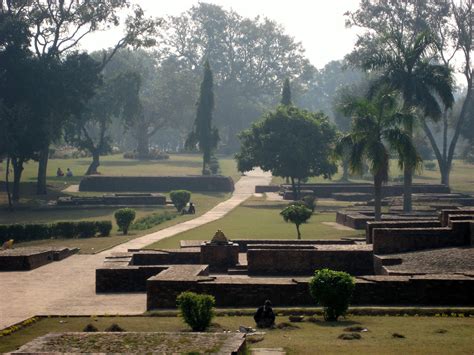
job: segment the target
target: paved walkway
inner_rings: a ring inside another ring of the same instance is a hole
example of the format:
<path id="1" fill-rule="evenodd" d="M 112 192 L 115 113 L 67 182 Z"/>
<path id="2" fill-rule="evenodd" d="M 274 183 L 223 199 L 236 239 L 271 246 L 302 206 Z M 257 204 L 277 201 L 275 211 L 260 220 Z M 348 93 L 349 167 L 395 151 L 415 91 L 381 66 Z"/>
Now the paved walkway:
<path id="1" fill-rule="evenodd" d="M 95 290 L 95 269 L 103 264 L 104 257 L 114 252 L 126 251 L 130 248 L 142 248 L 154 242 L 191 229 L 221 218 L 253 194 L 255 186 L 269 184 L 272 176 L 257 169 L 241 178 L 236 185 L 231 198 L 221 203 L 200 217 L 181 223 L 151 234 L 140 237 L 95 255 L 75 255 L 59 262 L 52 263 L 28 272 L 0 272 L 0 330 L 34 315 L 77 314 L 139 314 L 144 312 L 146 307 L 146 297 L 145 293 L 133 294 L 118 294 L 96 295 Z"/>

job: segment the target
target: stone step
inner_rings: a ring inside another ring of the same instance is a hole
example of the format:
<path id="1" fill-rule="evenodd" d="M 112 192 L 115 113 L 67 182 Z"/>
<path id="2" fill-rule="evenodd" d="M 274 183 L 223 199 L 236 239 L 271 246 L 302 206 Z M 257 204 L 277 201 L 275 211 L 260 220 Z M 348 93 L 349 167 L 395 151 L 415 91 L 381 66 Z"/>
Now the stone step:
<path id="1" fill-rule="evenodd" d="M 255 355 L 285 355 L 286 353 L 283 348 L 251 348 L 250 350 L 250 354 Z"/>
<path id="2" fill-rule="evenodd" d="M 230 275 L 247 275 L 248 271 L 247 268 L 231 268 L 233 269 L 228 269 L 228 272 L 226 272 Z"/>

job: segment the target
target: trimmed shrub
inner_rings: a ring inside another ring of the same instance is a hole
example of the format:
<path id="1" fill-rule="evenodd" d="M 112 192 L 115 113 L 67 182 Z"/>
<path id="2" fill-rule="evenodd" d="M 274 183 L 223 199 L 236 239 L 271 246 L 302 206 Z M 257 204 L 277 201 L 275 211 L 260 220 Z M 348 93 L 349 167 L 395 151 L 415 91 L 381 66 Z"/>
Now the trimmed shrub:
<path id="1" fill-rule="evenodd" d="M 170 192 L 170 198 L 179 213 L 180 213 L 190 200 L 191 198 L 191 192 L 186 190 L 175 190 Z"/>
<path id="2" fill-rule="evenodd" d="M 424 168 L 427 170 L 431 171 L 435 171 L 436 169 L 437 164 L 435 162 L 431 161 L 428 161 L 424 163 Z"/>
<path id="3" fill-rule="evenodd" d="M 309 290 L 311 295 L 319 305 L 323 307 L 325 321 L 337 321 L 338 317 L 344 315 L 348 309 L 355 285 L 353 277 L 347 273 L 325 269 L 315 271 L 315 274 L 309 282 Z"/>
<path id="4" fill-rule="evenodd" d="M 98 332 L 98 328 L 93 325 L 93 324 L 90 323 L 88 324 L 84 327 L 82 331 L 85 332 Z"/>
<path id="5" fill-rule="evenodd" d="M 171 220 L 177 217 L 176 212 L 170 213 L 166 211 L 162 213 L 155 213 L 138 219 L 130 226 L 130 230 L 144 230 L 149 229 L 166 221 Z"/>
<path id="6" fill-rule="evenodd" d="M 191 327 L 193 331 L 204 331 L 209 327 L 214 316 L 214 312 L 213 308 L 215 304 L 215 299 L 213 296 L 205 294 L 198 294 L 191 292 L 182 292 L 177 298 L 177 305 L 185 322 Z"/>
<path id="7" fill-rule="evenodd" d="M 114 323 L 108 327 L 104 330 L 107 332 L 124 332 L 125 330 L 117 324 L 115 323 Z"/>
<path id="8" fill-rule="evenodd" d="M 148 155 L 145 157 L 141 157 L 139 156 L 137 151 L 127 152 L 123 154 L 123 158 L 126 159 L 136 159 L 157 160 L 165 160 L 169 159 L 169 155 L 165 153 L 155 149 L 149 151 Z"/>
<path id="9" fill-rule="evenodd" d="M 110 236 L 110 233 L 112 229 L 112 222 L 110 221 L 99 221 L 95 222 L 95 223 L 97 230 L 97 231 L 101 237 L 105 237 Z"/>
<path id="10" fill-rule="evenodd" d="M 117 224 L 119 228 L 123 233 L 125 235 L 129 234 L 128 233 L 129 228 L 131 224 L 135 218 L 136 214 L 135 210 L 130 208 L 124 208 L 116 211 L 114 215 Z"/>
<path id="11" fill-rule="evenodd" d="M 51 234 L 50 233 L 50 229 L 51 231 L 50 225 L 46 224 L 25 224 L 23 234 L 24 232 L 24 240 L 32 240 L 45 239 L 50 238 Z"/>
<path id="12" fill-rule="evenodd" d="M 74 222 L 58 222 L 52 225 L 52 236 L 55 237 L 59 237 L 68 239 L 70 238 L 74 238 L 76 235 L 76 223 Z"/>
<path id="13" fill-rule="evenodd" d="M 81 222 L 77 222 L 76 229 L 79 238 L 90 238 L 95 236 L 97 232 L 97 230 L 96 223 L 91 221 L 79 221 Z"/>

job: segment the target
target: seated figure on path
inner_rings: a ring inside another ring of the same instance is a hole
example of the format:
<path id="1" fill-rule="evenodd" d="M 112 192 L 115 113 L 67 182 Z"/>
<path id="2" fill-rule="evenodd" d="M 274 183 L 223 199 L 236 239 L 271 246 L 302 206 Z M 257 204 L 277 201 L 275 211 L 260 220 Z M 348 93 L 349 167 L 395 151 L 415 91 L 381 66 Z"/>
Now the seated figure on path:
<path id="1" fill-rule="evenodd" d="M 264 305 L 259 307 L 256 312 L 254 316 L 254 319 L 258 328 L 269 328 L 274 326 L 275 322 L 275 315 L 272 309 L 272 305 L 270 300 L 265 300 Z"/>

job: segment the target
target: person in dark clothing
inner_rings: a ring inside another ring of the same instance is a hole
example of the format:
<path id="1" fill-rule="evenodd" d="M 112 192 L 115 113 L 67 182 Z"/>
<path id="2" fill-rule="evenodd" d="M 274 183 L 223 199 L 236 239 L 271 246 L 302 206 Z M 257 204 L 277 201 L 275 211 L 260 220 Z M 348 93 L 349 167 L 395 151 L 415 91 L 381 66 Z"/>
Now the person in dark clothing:
<path id="1" fill-rule="evenodd" d="M 191 202 L 190 201 L 189 206 L 187 213 L 190 214 L 195 214 L 195 207 L 193 203 Z"/>
<path id="2" fill-rule="evenodd" d="M 256 323 L 258 328 L 269 328 L 275 325 L 275 315 L 272 309 L 272 305 L 270 300 L 265 300 L 264 305 L 259 307 L 256 312 L 254 316 L 254 319 Z"/>

